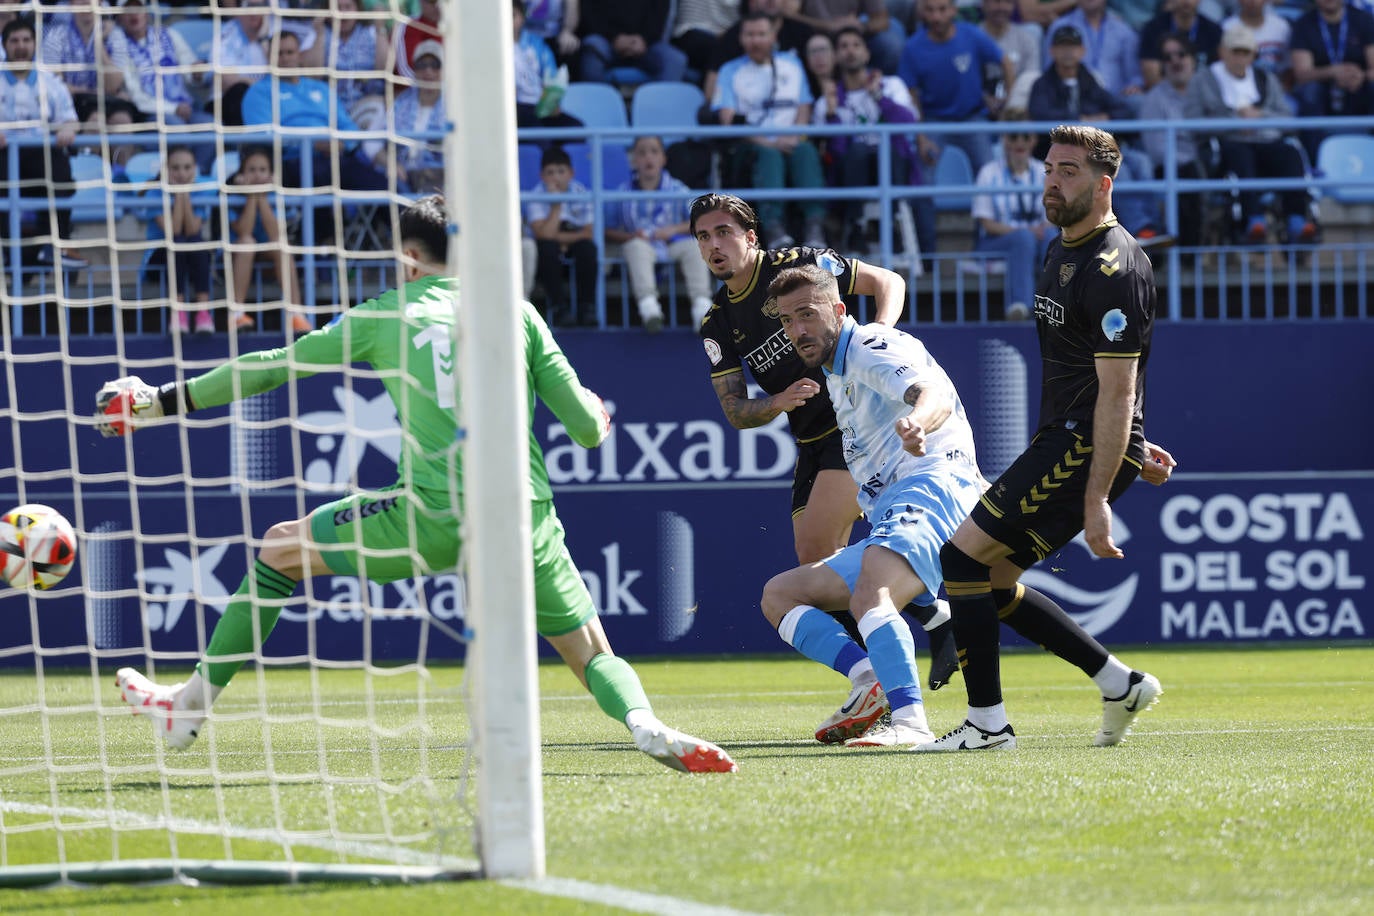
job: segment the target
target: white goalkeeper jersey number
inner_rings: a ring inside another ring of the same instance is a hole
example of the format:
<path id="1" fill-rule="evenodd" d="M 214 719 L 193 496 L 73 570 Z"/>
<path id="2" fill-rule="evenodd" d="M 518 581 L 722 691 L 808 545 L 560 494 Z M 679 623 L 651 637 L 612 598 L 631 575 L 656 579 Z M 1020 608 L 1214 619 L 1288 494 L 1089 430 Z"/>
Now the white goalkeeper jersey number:
<path id="1" fill-rule="evenodd" d="M 966 476 L 978 474 L 973 435 L 965 411 L 949 377 L 919 339 L 881 324 L 859 325 L 848 316 L 842 324 L 832 369 L 826 371 L 827 386 L 842 433 L 847 466 L 859 487 L 859 503 L 866 515 L 883 491 L 894 482 L 920 474 L 948 472 Z M 896 420 L 911 413 L 904 396 L 912 384 L 929 385 L 947 392 L 953 402 L 951 415 L 938 430 L 926 437 L 926 455 L 920 458 L 905 452 L 895 428 Z"/>

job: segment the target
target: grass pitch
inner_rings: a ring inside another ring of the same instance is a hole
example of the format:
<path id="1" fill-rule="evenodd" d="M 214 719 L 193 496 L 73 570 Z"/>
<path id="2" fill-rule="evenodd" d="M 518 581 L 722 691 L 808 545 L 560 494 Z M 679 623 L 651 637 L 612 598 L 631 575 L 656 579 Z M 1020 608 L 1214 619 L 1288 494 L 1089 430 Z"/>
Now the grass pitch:
<path id="1" fill-rule="evenodd" d="M 844 680 L 807 661 L 789 658 L 643 662 L 635 664 L 663 720 L 726 746 L 741 765 L 736 775 L 683 777 L 642 756 L 560 666 L 541 667 L 548 874 L 572 882 L 578 900 L 489 881 L 407 886 L 188 887 L 163 885 L 0 891 L 2 913 L 207 913 L 267 906 L 280 913 L 385 914 L 437 909 L 506 913 L 707 912 L 709 907 L 755 913 L 1068 912 L 1368 912 L 1374 908 L 1374 646 L 1345 645 L 1328 648 L 1224 648 L 1120 653 L 1160 677 L 1166 693 L 1119 748 L 1090 747 L 1100 717 L 1096 690 L 1080 673 L 1041 653 L 1007 654 L 1003 682 L 1020 746 L 1014 752 L 938 756 L 820 747 L 809 732 L 844 697 Z M 119 709 L 111 675 L 48 674 L 41 693 L 51 707 L 64 694 L 74 698 L 66 712 L 38 715 L 32 674 L 0 674 L 0 860 L 10 865 L 54 860 L 51 806 L 135 813 L 162 811 L 165 783 L 179 813 L 224 809 L 235 835 L 181 837 L 181 854 L 252 853 L 258 826 L 327 808 L 338 824 L 365 824 L 376 805 L 375 772 L 408 787 L 419 772 L 405 718 L 357 734 L 330 712 L 358 702 L 358 672 L 270 671 L 271 756 L 264 749 L 249 671 L 226 695 L 212 732 L 222 789 L 200 772 L 212 759 L 202 744 L 159 769 L 147 724 Z M 463 732 L 455 669 L 438 669 L 430 713 L 437 731 Z M 167 856 L 165 831 L 141 829 L 135 819 L 118 831 L 119 856 L 128 859 Z M 963 719 L 962 681 L 925 698 L 937 733 Z M 71 861 L 110 854 L 107 831 L 73 829 L 64 840 Z M 461 754 L 440 752 L 427 763 L 441 797 L 456 791 Z M 70 763 L 79 755 L 100 754 L 112 785 Z M 348 790 L 323 793 L 307 776 L 324 766 Z M 258 774 L 270 767 L 289 779 L 276 794 Z M 305 706 L 311 679 L 324 691 L 320 711 Z M 72 712 L 98 695 L 102 714 Z M 447 814 L 416 803 L 411 815 Z M 55 751 L 44 761 L 44 734 Z"/>

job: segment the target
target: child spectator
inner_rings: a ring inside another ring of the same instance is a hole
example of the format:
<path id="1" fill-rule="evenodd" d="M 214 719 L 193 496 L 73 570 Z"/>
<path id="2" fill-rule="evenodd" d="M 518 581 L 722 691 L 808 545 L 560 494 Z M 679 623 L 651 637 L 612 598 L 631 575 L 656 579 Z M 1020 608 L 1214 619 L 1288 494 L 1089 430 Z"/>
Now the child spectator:
<path id="1" fill-rule="evenodd" d="M 231 225 L 234 245 L 231 249 L 233 287 L 230 294 L 231 303 L 244 303 L 252 280 L 254 262 L 260 258 L 269 261 L 275 269 L 284 302 L 288 307 L 299 302 L 295 266 L 287 246 L 286 233 L 278 221 L 268 189 L 275 186 L 271 153 L 266 147 L 249 147 L 242 151 L 239 170 L 229 182 L 243 188 L 244 203 L 238 215 Z M 231 306 L 231 329 L 244 331 L 253 329 L 257 323 L 255 317 Z M 306 334 L 314 328 L 304 315 L 293 313 L 289 324 L 293 334 Z"/>
<path id="2" fill-rule="evenodd" d="M 599 260 L 597 248 L 592 235 L 593 212 L 589 200 L 565 203 L 530 202 L 525 208 L 525 216 L 533 237 L 533 244 L 522 246 L 527 261 L 533 253 L 536 266 L 535 273 L 545 292 L 547 309 L 554 313 L 554 323 L 564 327 L 579 324 L 590 326 L 598 324 L 595 299 Z M 538 192 L 587 195 L 589 190 L 574 178 L 570 156 L 561 147 L 552 146 L 544 150 L 541 159 L 541 181 L 530 190 Z M 571 303 L 567 297 L 567 285 L 563 270 L 564 256 L 572 258 L 576 279 L 576 301 Z"/>
<path id="3" fill-rule="evenodd" d="M 973 197 L 972 214 L 978 226 L 977 251 L 997 253 L 1005 259 L 1005 316 L 1007 320 L 1025 320 L 1031 317 L 1037 274 L 1056 231 L 1047 218 L 1042 201 L 1043 163 L 1030 154 L 1037 138 L 1032 133 L 1014 127 L 1002 136 L 1001 157 L 982 166 L 975 183 L 983 190 Z M 1027 121 L 1027 112 L 1009 109 L 1003 112 L 1002 120 L 1012 122 Z"/>
<path id="4" fill-rule="evenodd" d="M 633 296 L 646 331 L 656 334 L 662 327 L 665 315 L 656 290 L 655 264 L 666 261 L 675 261 L 682 272 L 691 304 L 693 327 L 698 326 L 711 306 L 711 281 L 709 272 L 690 233 L 686 198 L 674 200 L 625 200 L 608 205 L 606 236 L 608 241 L 619 244 L 619 252 L 625 260 Z M 630 150 L 630 162 L 634 173 L 632 179 L 620 185 L 622 190 L 671 191 L 689 192 L 688 187 L 665 171 L 666 155 L 661 139 L 655 136 L 644 136 L 636 139 Z"/>
<path id="5" fill-rule="evenodd" d="M 195 333 L 199 336 L 211 335 L 214 330 L 214 319 L 208 307 L 210 296 L 210 253 L 206 248 L 194 247 L 203 241 L 201 217 L 196 213 L 191 200 L 191 188 L 196 182 L 199 174 L 196 157 L 187 145 L 169 147 L 164 174 L 164 183 L 171 198 L 170 214 L 163 212 L 156 215 L 156 223 L 172 244 L 170 248 L 174 256 L 168 282 L 174 304 L 174 332 L 185 333 L 190 332 L 190 308 L 184 306 L 188 286 L 196 304 Z"/>

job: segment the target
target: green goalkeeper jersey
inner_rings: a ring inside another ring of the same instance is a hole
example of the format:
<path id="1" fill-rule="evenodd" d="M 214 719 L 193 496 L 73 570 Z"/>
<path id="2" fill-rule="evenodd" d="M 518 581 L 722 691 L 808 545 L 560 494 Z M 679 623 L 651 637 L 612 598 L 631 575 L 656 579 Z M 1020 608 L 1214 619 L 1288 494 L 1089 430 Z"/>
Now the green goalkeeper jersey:
<path id="1" fill-rule="evenodd" d="M 196 409 L 218 406 L 276 388 L 289 380 L 328 370 L 340 371 L 353 363 L 366 363 L 377 373 L 396 407 L 402 438 L 397 480 L 431 506 L 447 506 L 451 493 L 462 493 L 462 458 L 457 442 L 457 409 L 460 397 L 452 340 L 459 294 L 459 280 L 430 275 L 352 307 L 327 325 L 282 348 L 248 353 L 186 383 L 189 396 Z M 583 386 L 541 317 L 527 301 L 521 307 L 530 418 L 538 395 L 565 426 L 573 440 L 586 447 L 598 445 L 604 432 L 601 402 Z M 552 499 L 543 453 L 531 429 L 528 440 L 532 495 L 535 501 Z"/>

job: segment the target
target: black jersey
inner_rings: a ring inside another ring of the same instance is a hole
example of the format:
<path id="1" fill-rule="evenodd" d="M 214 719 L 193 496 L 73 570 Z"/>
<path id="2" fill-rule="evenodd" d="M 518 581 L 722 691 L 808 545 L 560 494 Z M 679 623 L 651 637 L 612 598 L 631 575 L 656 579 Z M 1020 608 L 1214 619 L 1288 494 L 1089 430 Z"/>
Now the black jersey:
<path id="1" fill-rule="evenodd" d="M 712 379 L 741 370 L 746 364 L 759 386 L 770 395 L 779 393 L 803 377 L 813 378 L 821 387 L 821 393 L 787 414 L 791 431 L 798 442 L 811 442 L 836 430 L 837 423 L 831 402 L 824 394 L 825 382 L 821 368 L 807 369 L 783 329 L 775 309 L 766 306 L 767 288 L 783 269 L 815 264 L 835 275 L 841 296 L 852 296 L 856 279 L 856 263 L 831 250 L 800 247 L 763 251 L 763 257 L 755 262 L 754 273 L 745 288 L 736 296 L 724 285 L 714 294 L 712 306 L 700 327 Z"/>
<path id="2" fill-rule="evenodd" d="M 1134 410 L 1127 456 L 1138 462 L 1143 458 L 1143 406 L 1145 375 L 1156 303 L 1156 292 L 1152 266 L 1134 238 L 1111 217 L 1080 241 L 1065 245 L 1061 236 L 1052 242 L 1037 287 L 1035 311 L 1042 359 L 1042 391 L 1039 428 L 1064 427 L 1082 434 L 1090 443 L 1093 414 L 1099 390 L 1094 360 L 1099 357 L 1138 359 Z"/>

